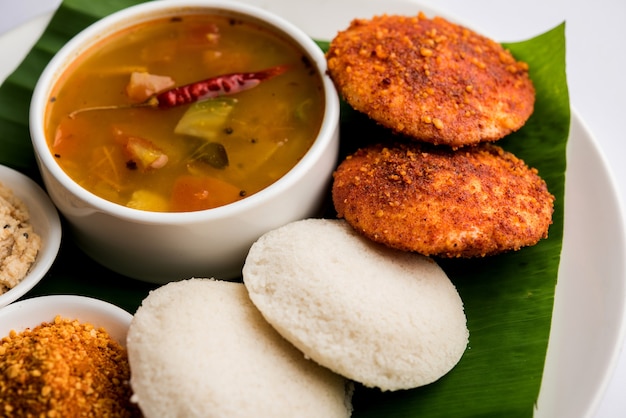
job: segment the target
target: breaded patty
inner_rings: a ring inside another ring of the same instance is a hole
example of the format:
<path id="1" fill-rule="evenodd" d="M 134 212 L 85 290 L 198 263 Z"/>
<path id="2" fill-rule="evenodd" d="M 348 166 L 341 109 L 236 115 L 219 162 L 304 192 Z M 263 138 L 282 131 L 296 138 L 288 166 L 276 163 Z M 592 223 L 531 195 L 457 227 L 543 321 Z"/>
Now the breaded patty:
<path id="1" fill-rule="evenodd" d="M 418 140 L 455 147 L 487 141 L 495 141 L 523 126 L 533 111 L 535 91 L 528 74 L 528 64 L 518 61 L 499 44 L 464 27 L 451 23 L 440 17 L 429 19 L 422 13 L 414 17 L 381 15 L 368 20 L 361 19 L 353 20 L 347 29 L 338 33 L 331 43 L 327 54 L 328 72 L 343 98 L 354 108 L 394 131 Z"/>
<path id="2" fill-rule="evenodd" d="M 374 241 L 402 250 L 412 251 L 431 256 L 452 257 L 470 257 L 491 255 L 535 244 L 547 235 L 552 219 L 554 198 L 549 192 L 546 184 L 536 171 L 512 154 L 495 145 L 483 144 L 454 151 L 447 147 L 439 147 L 410 141 L 405 143 L 378 144 L 361 149 L 343 161 L 336 170 L 332 189 L 333 202 L 338 215 L 360 232 Z"/>

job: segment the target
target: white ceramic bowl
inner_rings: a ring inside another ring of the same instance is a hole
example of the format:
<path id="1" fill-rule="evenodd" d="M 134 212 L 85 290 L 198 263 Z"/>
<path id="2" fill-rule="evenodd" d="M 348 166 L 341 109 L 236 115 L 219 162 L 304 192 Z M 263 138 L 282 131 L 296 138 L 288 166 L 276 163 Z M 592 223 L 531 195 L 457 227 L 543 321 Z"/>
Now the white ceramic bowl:
<path id="1" fill-rule="evenodd" d="M 76 319 L 82 323 L 88 323 L 97 328 L 103 327 L 112 338 L 123 346 L 126 346 L 126 335 L 132 319 L 132 314 L 117 306 L 101 300 L 83 296 L 67 295 L 53 295 L 30 298 L 18 301 L 0 310 L 0 338 L 7 336 L 11 330 L 20 332 L 28 328 L 33 328 L 45 322 L 52 322 L 57 315 L 72 320 Z"/>
<path id="2" fill-rule="evenodd" d="M 181 0 L 149 2 L 120 11 L 97 22 L 76 36 L 57 53 L 42 74 L 33 94 L 30 112 L 31 135 L 40 170 L 50 196 L 68 222 L 79 246 L 96 261 L 121 274 L 146 281 L 160 283 L 197 276 L 230 279 L 240 276 L 242 266 L 250 246 L 263 233 L 289 222 L 315 215 L 325 195 L 337 160 L 339 141 L 338 125 L 339 117 L 339 99 L 330 79 L 324 74 L 325 110 L 321 129 L 317 139 L 302 160 L 287 174 L 269 187 L 245 199 L 225 206 L 203 211 L 182 213 L 161 213 L 140 211 L 115 204 L 98 197 L 79 186 L 61 169 L 50 152 L 44 134 L 44 112 L 54 83 L 75 57 L 95 43 L 126 26 L 159 17 L 202 11 L 263 22 L 300 44 L 320 73 L 325 74 L 326 63 L 323 53 L 310 37 L 289 22 L 260 8 L 225 0 Z"/>
<path id="3" fill-rule="evenodd" d="M 17 171 L 0 165 L 0 182 L 12 190 L 15 196 L 24 202 L 28 209 L 33 230 L 41 237 L 42 244 L 36 259 L 26 276 L 14 287 L 0 296 L 0 309 L 21 297 L 34 287 L 45 275 L 55 260 L 59 250 L 62 233 L 60 220 L 56 209 L 47 194 L 33 180 Z"/>

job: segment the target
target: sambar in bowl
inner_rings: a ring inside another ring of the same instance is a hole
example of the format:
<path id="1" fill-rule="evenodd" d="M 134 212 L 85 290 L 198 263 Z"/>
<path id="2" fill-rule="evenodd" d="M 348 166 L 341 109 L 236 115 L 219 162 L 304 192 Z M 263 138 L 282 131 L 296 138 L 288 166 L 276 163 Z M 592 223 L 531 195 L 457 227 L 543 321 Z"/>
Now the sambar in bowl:
<path id="1" fill-rule="evenodd" d="M 63 170 L 76 182 L 99 197 L 137 209 L 157 211 L 184 211 L 208 209 L 237 201 L 261 190 L 279 179 L 300 160 L 314 141 L 321 126 L 324 108 L 322 77 L 299 47 L 283 36 L 255 22 L 218 14 L 189 14 L 160 18 L 136 24 L 112 35 L 80 56 L 60 77 L 51 93 L 45 116 L 45 132 L 50 150 Z"/>
<path id="2" fill-rule="evenodd" d="M 247 250 L 260 235 L 283 224 L 318 214 L 338 156 L 339 98 L 325 72 L 325 57 L 317 45 L 302 31 L 281 18 L 256 7 L 235 2 L 188 0 L 173 2 L 152 2 L 128 8 L 102 19 L 78 34 L 55 55 L 37 83 L 31 104 L 31 135 L 42 177 L 52 199 L 67 220 L 80 247 L 95 260 L 126 276 L 157 283 L 197 276 L 211 276 L 228 279 L 239 276 Z"/>

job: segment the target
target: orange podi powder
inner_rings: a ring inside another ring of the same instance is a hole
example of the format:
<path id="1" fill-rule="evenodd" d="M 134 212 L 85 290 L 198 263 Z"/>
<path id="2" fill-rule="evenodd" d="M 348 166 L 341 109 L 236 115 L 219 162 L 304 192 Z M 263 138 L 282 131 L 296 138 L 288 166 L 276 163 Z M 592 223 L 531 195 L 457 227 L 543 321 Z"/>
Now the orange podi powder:
<path id="1" fill-rule="evenodd" d="M 125 348 L 111 338 L 104 329 L 98 329 L 90 324 L 58 317 L 52 321 L 18 333 L 14 331 L 0 341 L 0 416 L 48 417 L 140 417 L 141 413 L 136 405 L 131 402 L 130 369 Z"/>

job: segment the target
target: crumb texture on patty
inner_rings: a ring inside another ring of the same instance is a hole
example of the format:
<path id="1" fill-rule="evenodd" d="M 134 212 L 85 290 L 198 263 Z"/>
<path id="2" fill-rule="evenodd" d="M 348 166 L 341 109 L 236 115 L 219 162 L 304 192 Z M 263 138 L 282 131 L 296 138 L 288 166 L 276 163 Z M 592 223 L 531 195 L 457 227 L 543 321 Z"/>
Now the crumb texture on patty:
<path id="1" fill-rule="evenodd" d="M 415 142 L 391 142 L 362 148 L 342 162 L 334 174 L 332 197 L 337 214 L 366 237 L 394 248 L 431 256 L 454 257 L 487 256 L 532 245 L 547 236 L 552 219 L 554 199 L 535 169 L 531 168 L 512 154 L 495 145 L 485 144 L 454 151 L 446 147 L 429 146 Z"/>
<path id="2" fill-rule="evenodd" d="M 430 19 L 421 13 L 417 16 L 380 15 L 369 19 L 354 19 L 346 30 L 340 31 L 331 42 L 327 55 L 328 72 L 344 99 L 357 110 L 396 132 L 418 140 L 455 147 L 500 139 L 523 126 L 533 111 L 535 91 L 528 74 L 528 65 L 517 60 L 498 43 L 471 30 L 438 17 Z"/>

